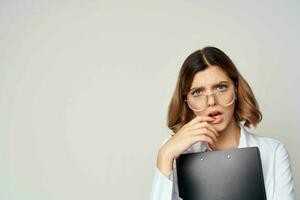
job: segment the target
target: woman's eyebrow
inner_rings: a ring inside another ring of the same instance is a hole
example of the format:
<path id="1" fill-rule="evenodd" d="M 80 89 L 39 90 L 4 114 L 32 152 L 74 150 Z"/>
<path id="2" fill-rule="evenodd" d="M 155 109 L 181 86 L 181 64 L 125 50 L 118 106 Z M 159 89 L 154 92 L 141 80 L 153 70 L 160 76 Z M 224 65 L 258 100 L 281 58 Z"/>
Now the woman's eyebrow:
<path id="1" fill-rule="evenodd" d="M 213 85 L 213 87 L 222 83 L 227 83 L 228 85 L 228 81 L 221 81 Z M 196 89 L 202 89 L 205 87 L 201 86 L 199 87 L 194 87 L 190 89 L 190 91 Z"/>

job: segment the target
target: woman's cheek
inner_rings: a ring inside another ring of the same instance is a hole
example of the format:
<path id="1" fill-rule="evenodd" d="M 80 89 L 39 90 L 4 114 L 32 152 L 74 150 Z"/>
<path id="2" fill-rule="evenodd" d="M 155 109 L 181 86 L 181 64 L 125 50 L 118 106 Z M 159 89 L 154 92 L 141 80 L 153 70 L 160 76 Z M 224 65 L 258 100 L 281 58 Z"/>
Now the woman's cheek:
<path id="1" fill-rule="evenodd" d="M 193 111 L 196 118 L 196 116 L 205 116 L 205 113 L 203 112 L 197 112 Z"/>
<path id="2" fill-rule="evenodd" d="M 231 120 L 233 118 L 234 108 L 235 108 L 234 105 L 234 103 L 227 112 L 227 116 L 228 120 Z"/>

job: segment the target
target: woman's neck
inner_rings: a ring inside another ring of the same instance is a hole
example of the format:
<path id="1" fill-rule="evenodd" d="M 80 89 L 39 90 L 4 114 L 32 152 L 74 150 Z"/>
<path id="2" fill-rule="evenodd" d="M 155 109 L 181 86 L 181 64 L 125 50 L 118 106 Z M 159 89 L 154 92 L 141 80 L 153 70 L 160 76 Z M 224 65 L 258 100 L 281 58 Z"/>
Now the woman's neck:
<path id="1" fill-rule="evenodd" d="M 215 146 L 209 146 L 213 149 L 211 150 L 218 150 L 233 149 L 237 148 L 239 146 L 240 134 L 240 128 L 234 118 L 233 118 L 226 128 L 223 131 L 219 132 L 220 136 L 218 136 L 218 140 L 215 144 Z"/>

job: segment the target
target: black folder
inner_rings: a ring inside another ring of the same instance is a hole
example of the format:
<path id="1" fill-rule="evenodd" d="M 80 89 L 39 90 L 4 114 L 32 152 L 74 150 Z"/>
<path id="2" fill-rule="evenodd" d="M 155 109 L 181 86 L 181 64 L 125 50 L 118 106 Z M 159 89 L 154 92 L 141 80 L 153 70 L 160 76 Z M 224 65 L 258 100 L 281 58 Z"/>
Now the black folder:
<path id="1" fill-rule="evenodd" d="M 183 200 L 267 200 L 266 196 L 262 165 L 260 155 L 259 147 L 247 147 L 245 148 L 240 148 L 229 150 L 208 151 L 204 152 L 190 153 L 181 154 L 176 160 L 177 176 L 179 195 Z"/>

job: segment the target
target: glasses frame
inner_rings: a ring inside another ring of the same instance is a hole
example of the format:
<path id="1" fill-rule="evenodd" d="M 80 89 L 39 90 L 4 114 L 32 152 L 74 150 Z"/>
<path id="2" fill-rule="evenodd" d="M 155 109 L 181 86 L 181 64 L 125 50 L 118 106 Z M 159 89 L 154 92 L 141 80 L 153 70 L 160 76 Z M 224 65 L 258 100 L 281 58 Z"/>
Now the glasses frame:
<path id="1" fill-rule="evenodd" d="M 227 107 L 233 104 L 234 102 L 237 98 L 236 94 L 235 93 L 234 91 L 234 97 L 232 101 L 226 105 L 222 105 L 217 101 L 216 96 L 220 93 L 221 93 L 220 91 L 216 91 L 210 94 L 204 95 L 206 98 L 206 104 L 204 108 L 205 109 L 197 110 L 192 108 L 189 103 L 190 100 L 186 99 L 188 98 L 184 99 L 184 102 L 187 102 L 188 107 L 194 111 L 198 111 L 196 112 L 202 111 L 206 109 L 208 105 L 208 96 L 212 96 L 213 95 L 217 103 L 222 106 Z"/>

